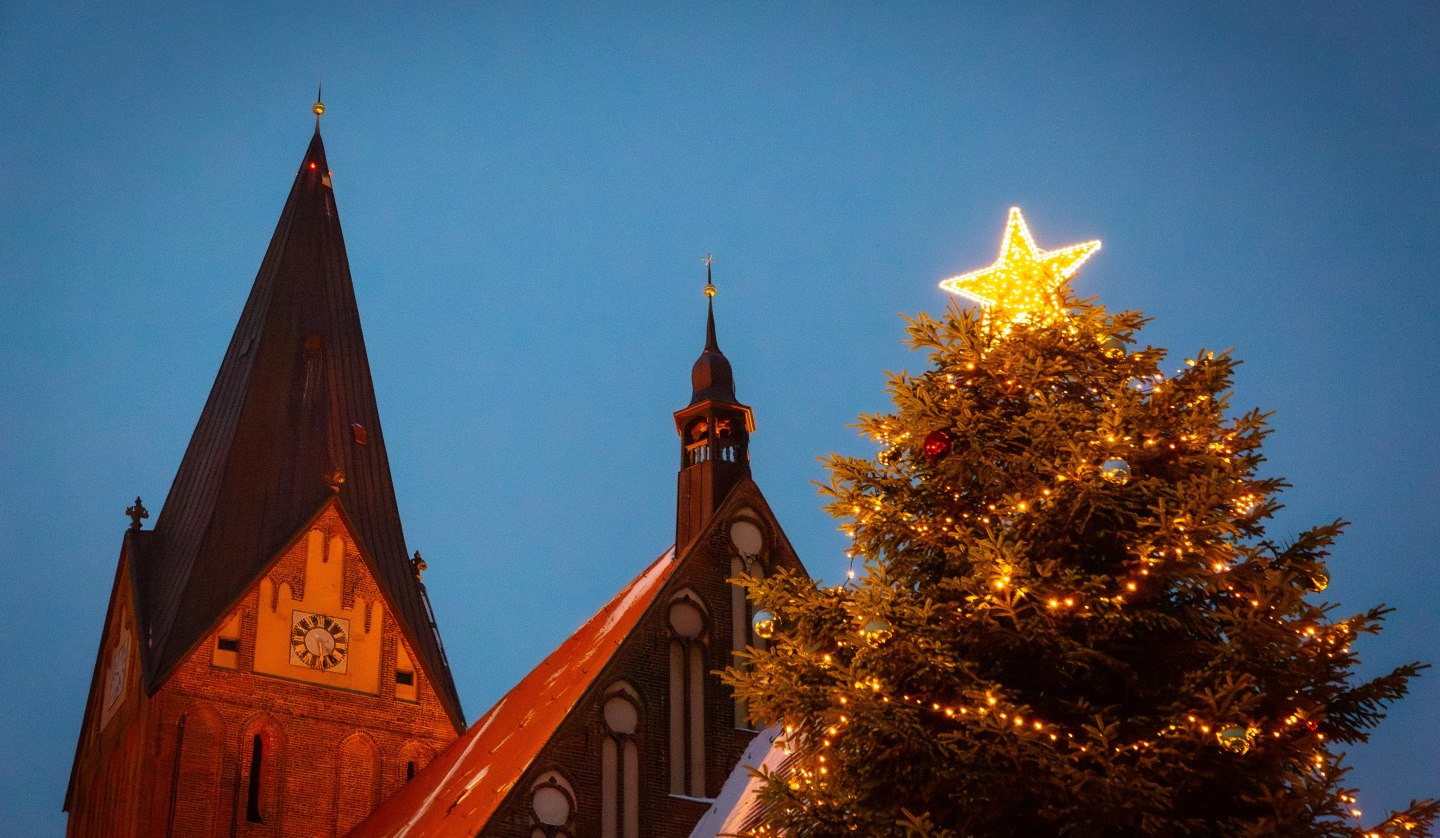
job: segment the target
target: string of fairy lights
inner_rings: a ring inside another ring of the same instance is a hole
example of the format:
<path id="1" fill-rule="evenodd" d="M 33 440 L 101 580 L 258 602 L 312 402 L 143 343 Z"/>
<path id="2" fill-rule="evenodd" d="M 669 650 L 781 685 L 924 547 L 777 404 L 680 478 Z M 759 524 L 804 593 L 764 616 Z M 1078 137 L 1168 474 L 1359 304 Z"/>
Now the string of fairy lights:
<path id="1" fill-rule="evenodd" d="M 1107 744 L 1045 719 L 1027 706 L 1011 703 L 994 690 L 978 691 L 959 701 L 941 701 L 900 691 L 872 674 L 841 686 L 834 717 L 812 730 L 786 725 L 786 737 L 820 741 L 814 764 L 795 763 L 788 770 L 786 782 L 795 793 L 824 786 L 831 768 L 826 754 L 867 702 L 905 707 L 957 725 L 982 725 L 989 731 L 1031 736 L 1081 755 L 1105 749 L 1117 755 L 1148 750 L 1167 737 L 1194 736 L 1240 758 L 1269 740 L 1310 741 L 1309 771 L 1322 781 L 1335 770 L 1339 759 L 1327 751 L 1321 708 L 1301 709 L 1305 697 L 1297 691 L 1283 701 L 1292 708 L 1272 719 L 1211 719 L 1194 709 L 1131 741 Z M 1297 647 L 1331 660 L 1348 654 L 1358 631 L 1352 619 L 1322 624 L 1323 609 L 1311 606 L 1299 616 L 1283 617 L 1277 606 L 1248 591 L 1236 571 L 1260 565 L 1260 553 L 1215 536 L 1237 536 L 1242 528 L 1224 514 L 1199 515 L 1176 511 L 1160 515 L 1161 527 L 1130 546 L 1129 572 L 1115 580 L 1116 589 L 1090 597 L 1077 590 L 1041 590 L 1039 581 L 1017 578 L 1017 567 L 1002 558 L 991 562 L 986 593 L 953 613 L 963 620 L 970 609 L 1023 608 L 1058 619 L 1092 615 L 1099 609 L 1121 609 L 1166 567 L 1166 578 L 1207 571 L 1237 605 L 1246 605 L 1295 634 Z M 1269 516 L 1280 481 L 1244 479 L 1256 461 L 1260 432 L 1233 419 L 1212 439 L 1193 432 L 1172 435 L 1109 433 L 1089 441 L 1098 455 L 1022 496 L 1012 494 L 977 511 L 903 521 L 914 541 L 940 548 L 946 539 L 990 536 L 995 526 L 1011 526 L 1045 509 L 1072 486 L 1099 484 L 1122 488 L 1136 477 L 1125 451 L 1140 455 L 1185 450 L 1226 459 L 1242 466 L 1228 498 L 1209 509 L 1225 509 L 1243 524 Z M 1049 251 L 1038 248 L 1018 207 L 1010 209 L 998 260 L 989 267 L 943 280 L 941 287 L 983 305 L 981 325 L 1000 336 L 1018 324 L 1055 324 L 1070 316 L 1060 289 L 1101 245 L 1097 240 Z M 859 528 L 882 527 L 887 508 L 878 496 L 850 505 L 851 521 L 840 527 L 853 540 Z M 859 616 L 855 632 L 862 644 L 876 650 L 893 640 L 896 628 L 881 615 Z M 1128 384 L 1138 397 L 1156 399 L 1184 391 L 1157 371 L 1137 373 Z M 754 614 L 753 633 L 766 640 L 803 646 L 783 632 L 774 613 L 761 609 Z M 914 444 L 909 432 L 878 419 L 871 438 L 895 452 Z M 948 454 L 956 439 L 948 430 L 929 433 L 918 449 L 931 464 Z M 983 373 L 970 361 L 961 375 L 949 375 L 949 389 L 976 386 Z M 1365 838 L 1406 833 L 1419 825 L 1405 818 L 1393 818 Z M 1219 415 L 1225 405 L 1204 392 L 1182 406 Z M 1352 793 L 1341 790 L 1337 797 L 1343 811 L 1358 821 L 1362 814 Z M 1309 591 L 1323 591 L 1330 579 L 1318 566 L 1305 581 Z M 1124 355 L 1123 341 L 1100 340 L 1104 352 Z M 857 586 L 852 548 L 846 586 Z M 1191 366 L 1215 360 L 1213 352 L 1186 362 Z M 819 655 L 823 668 L 836 665 L 829 652 Z M 1203 534 L 1206 550 L 1195 542 Z M 1020 387 L 1012 378 L 1004 386 Z"/>

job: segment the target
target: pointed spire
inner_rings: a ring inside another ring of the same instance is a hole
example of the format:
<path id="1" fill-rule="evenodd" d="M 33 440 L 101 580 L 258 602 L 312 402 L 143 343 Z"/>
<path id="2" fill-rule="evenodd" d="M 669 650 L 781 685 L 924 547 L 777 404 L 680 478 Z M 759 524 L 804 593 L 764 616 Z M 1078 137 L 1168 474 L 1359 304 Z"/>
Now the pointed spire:
<path id="1" fill-rule="evenodd" d="M 705 292 L 707 300 L 706 343 L 692 370 L 692 397 L 689 404 L 675 414 L 676 427 L 681 439 L 681 460 L 677 489 L 676 544 L 679 551 L 694 539 L 737 483 L 749 475 L 748 437 L 755 428 L 751 409 L 737 401 L 731 364 L 717 345 L 714 310 L 713 255 L 703 259 L 707 269 Z"/>
<path id="2" fill-rule="evenodd" d="M 320 125 L 320 119 L 325 111 L 325 106 L 323 102 L 323 78 L 317 86 L 317 95 L 316 100 L 311 109 L 315 115 L 315 130 L 318 135 Z"/>
<path id="3" fill-rule="evenodd" d="M 706 341 L 702 353 L 692 369 L 692 405 L 710 399 L 736 403 L 733 375 L 730 365 L 718 346 L 715 323 L 713 302 L 716 292 L 712 273 L 713 255 L 707 255 L 703 261 L 707 269 L 707 279 L 704 290 L 707 300 L 707 316 Z"/>
<path id="4" fill-rule="evenodd" d="M 353 287 L 322 139 L 317 129 L 308 146 L 207 401 L 157 521 L 140 575 L 146 630 L 154 638 L 146 684 L 156 686 L 265 569 L 270 561 L 332 500 L 338 500 L 405 635 L 412 640 L 449 712 L 462 724 L 458 697 L 405 545 Z"/>
<path id="5" fill-rule="evenodd" d="M 704 290 L 707 300 L 707 337 L 704 351 L 711 352 L 719 352 L 715 331 L 713 300 L 716 294 L 716 287 L 713 282 L 712 267 L 714 259 L 712 254 L 708 254 L 703 263 L 707 266 L 707 280 Z"/>

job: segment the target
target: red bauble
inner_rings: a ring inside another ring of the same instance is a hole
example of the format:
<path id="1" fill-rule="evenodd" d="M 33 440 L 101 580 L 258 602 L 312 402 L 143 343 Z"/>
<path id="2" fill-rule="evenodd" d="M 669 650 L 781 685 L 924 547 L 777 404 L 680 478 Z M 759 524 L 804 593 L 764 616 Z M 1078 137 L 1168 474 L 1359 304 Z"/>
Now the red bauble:
<path id="1" fill-rule="evenodd" d="M 932 432 L 925 437 L 922 450 L 927 460 L 933 463 L 948 454 L 953 444 L 953 435 L 946 430 L 939 429 Z"/>

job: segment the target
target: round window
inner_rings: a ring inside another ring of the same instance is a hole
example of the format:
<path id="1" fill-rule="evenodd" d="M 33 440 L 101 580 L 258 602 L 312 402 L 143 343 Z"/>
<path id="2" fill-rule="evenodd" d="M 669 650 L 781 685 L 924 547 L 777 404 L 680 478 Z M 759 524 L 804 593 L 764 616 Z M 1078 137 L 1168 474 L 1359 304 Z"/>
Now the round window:
<path id="1" fill-rule="evenodd" d="M 559 788 L 552 785 L 542 785 L 534 790 L 532 797 L 532 806 L 536 819 L 542 824 L 549 826 L 562 826 L 569 820 L 571 809 L 570 798 Z"/>
<path id="2" fill-rule="evenodd" d="M 669 618 L 671 626 L 678 635 L 687 639 L 696 637 L 701 633 L 704 623 L 703 614 L 695 605 L 687 601 L 682 600 L 671 605 Z"/>
<path id="3" fill-rule="evenodd" d="M 764 543 L 763 536 L 758 526 L 754 523 L 748 520 L 741 519 L 734 522 L 730 528 L 730 537 L 733 545 L 742 556 L 751 557 L 757 556 L 762 552 Z"/>
<path id="4" fill-rule="evenodd" d="M 604 707 L 603 713 L 606 724 L 614 733 L 625 735 L 634 733 L 638 725 L 638 715 L 634 704 L 618 695 L 609 699 Z"/>

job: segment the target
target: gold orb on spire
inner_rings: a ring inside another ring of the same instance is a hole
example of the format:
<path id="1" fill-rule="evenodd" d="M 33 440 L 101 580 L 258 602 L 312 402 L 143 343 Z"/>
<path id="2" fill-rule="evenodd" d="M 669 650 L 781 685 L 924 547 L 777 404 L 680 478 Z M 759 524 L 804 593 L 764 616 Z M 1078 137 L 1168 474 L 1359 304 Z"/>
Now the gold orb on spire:
<path id="1" fill-rule="evenodd" d="M 713 298 L 716 294 L 716 286 L 712 283 L 711 266 L 714 263 L 713 254 L 707 254 L 703 261 L 707 268 L 707 282 L 704 288 L 704 292 L 707 297 Z"/>
<path id="2" fill-rule="evenodd" d="M 321 116 L 325 111 L 324 103 L 318 100 L 314 104 L 312 110 L 317 117 Z"/>

